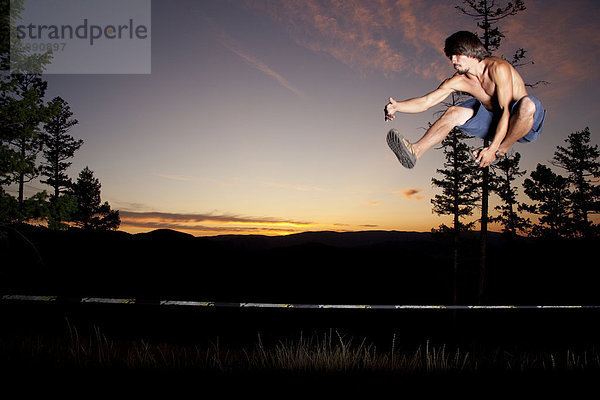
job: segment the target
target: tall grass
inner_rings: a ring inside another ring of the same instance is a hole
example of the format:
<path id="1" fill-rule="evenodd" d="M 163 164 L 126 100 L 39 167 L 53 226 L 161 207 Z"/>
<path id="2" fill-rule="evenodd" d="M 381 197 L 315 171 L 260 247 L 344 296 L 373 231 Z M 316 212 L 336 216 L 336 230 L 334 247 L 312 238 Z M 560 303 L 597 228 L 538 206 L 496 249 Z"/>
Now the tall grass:
<path id="1" fill-rule="evenodd" d="M 223 373 L 253 372 L 257 373 L 320 374 L 344 374 L 367 373 L 371 374 L 474 373 L 488 370 L 514 372 L 543 371 L 600 371 L 600 353 L 593 350 L 578 352 L 569 349 L 561 352 L 523 353 L 518 354 L 499 350 L 493 352 L 474 354 L 444 345 L 435 345 L 427 341 L 415 349 L 409 350 L 401 349 L 394 334 L 387 348 L 381 349 L 364 339 L 358 340 L 344 335 L 336 330 L 308 335 L 301 332 L 297 338 L 281 338 L 266 343 L 262 336 L 258 333 L 255 344 L 246 346 L 223 346 L 218 339 L 204 344 L 179 344 L 151 341 L 142 339 L 128 340 L 110 339 L 96 326 L 86 335 L 80 334 L 77 328 L 69 324 L 64 337 L 44 337 L 0 338 L 0 357 L 7 364 L 25 367 L 130 369 L 135 370 L 196 370 Z"/>
<path id="2" fill-rule="evenodd" d="M 313 335 L 307 338 L 302 335 L 296 340 L 290 339 L 283 340 L 266 349 L 259 337 L 258 344 L 252 353 L 246 353 L 249 368 L 257 370 L 274 370 L 295 373 L 324 373 L 383 372 L 387 373 L 397 371 L 409 372 L 460 371 L 473 369 L 474 365 L 471 361 L 468 353 L 462 355 L 459 349 L 447 353 L 445 345 L 438 347 L 432 346 L 427 342 L 424 349 L 420 347 L 413 353 L 400 352 L 396 348 L 396 337 L 393 335 L 391 350 L 387 351 L 378 351 L 375 345 L 366 343 L 366 338 L 355 344 L 352 338 L 343 337 L 338 331 L 330 331 L 329 334 Z"/>

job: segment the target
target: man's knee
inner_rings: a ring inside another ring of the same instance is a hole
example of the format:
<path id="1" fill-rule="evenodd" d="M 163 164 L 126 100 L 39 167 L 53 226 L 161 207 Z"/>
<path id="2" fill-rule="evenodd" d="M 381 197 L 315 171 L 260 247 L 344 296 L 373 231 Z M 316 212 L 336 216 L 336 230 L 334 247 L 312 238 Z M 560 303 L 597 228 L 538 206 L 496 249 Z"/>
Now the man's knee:
<path id="1" fill-rule="evenodd" d="M 521 100 L 518 107 L 516 111 L 516 115 L 520 118 L 526 119 L 531 118 L 534 116 L 536 109 L 535 103 L 529 98 L 527 97 Z"/>
<path id="2" fill-rule="evenodd" d="M 443 117 L 453 124 L 453 126 L 459 126 L 464 125 L 467 121 L 473 117 L 474 111 L 470 108 L 458 106 L 450 106 L 445 112 Z"/>

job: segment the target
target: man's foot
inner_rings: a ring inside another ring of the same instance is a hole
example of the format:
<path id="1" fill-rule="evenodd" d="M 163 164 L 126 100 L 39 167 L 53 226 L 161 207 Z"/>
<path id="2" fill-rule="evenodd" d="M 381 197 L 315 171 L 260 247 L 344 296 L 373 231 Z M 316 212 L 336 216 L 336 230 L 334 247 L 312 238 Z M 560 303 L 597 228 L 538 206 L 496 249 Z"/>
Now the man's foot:
<path id="1" fill-rule="evenodd" d="M 416 156 L 415 151 L 413 145 L 409 142 L 395 129 L 391 129 L 387 135 L 387 142 L 392 151 L 394 152 L 398 159 L 401 164 L 406 168 L 410 169 L 414 167 L 416 163 Z"/>

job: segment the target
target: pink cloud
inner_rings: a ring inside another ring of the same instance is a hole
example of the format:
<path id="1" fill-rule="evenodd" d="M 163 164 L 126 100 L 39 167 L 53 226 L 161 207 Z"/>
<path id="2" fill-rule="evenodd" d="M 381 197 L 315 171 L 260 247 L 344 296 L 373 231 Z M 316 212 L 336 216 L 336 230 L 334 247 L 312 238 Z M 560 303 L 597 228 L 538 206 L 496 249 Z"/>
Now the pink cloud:
<path id="1" fill-rule="evenodd" d="M 248 6 L 267 14 L 287 28 L 291 36 L 297 43 L 314 51 L 328 53 L 339 61 L 364 73 L 376 71 L 381 72 L 389 76 L 401 72 L 411 72 L 428 77 L 442 78 L 447 76 L 449 70 L 441 51 L 446 35 L 448 12 L 455 13 L 453 6 L 442 2 L 432 6 L 428 3 L 405 0 L 392 1 L 388 0 L 372 1 L 349 0 L 341 1 L 332 0 L 328 1 L 304 0 L 300 2 L 260 0 L 245 0 Z M 422 62 L 432 52 L 439 57 L 439 62 Z"/>
<path id="2" fill-rule="evenodd" d="M 402 197 L 406 197 L 408 199 L 419 200 L 417 201 L 423 200 L 423 197 L 419 194 L 423 192 L 423 189 L 415 188 L 408 188 L 406 189 L 401 189 L 394 191 L 395 194 Z"/>

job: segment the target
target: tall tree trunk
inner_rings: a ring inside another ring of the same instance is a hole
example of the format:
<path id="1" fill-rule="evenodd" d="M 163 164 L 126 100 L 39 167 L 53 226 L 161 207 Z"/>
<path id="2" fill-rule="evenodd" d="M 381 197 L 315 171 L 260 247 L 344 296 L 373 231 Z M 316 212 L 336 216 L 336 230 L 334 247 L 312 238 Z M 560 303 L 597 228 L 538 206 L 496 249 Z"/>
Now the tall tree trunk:
<path id="1" fill-rule="evenodd" d="M 482 183 L 482 198 L 481 227 L 480 260 L 480 272 L 479 281 L 478 300 L 479 304 L 482 304 L 483 300 L 487 259 L 487 233 L 489 213 L 489 167 L 487 167 L 483 170 Z M 489 9 L 487 0 L 484 0 L 484 8 L 486 11 L 484 15 L 484 25 L 485 29 L 484 36 L 484 46 L 487 51 L 490 51 L 490 42 L 488 12 Z M 484 143 L 485 148 L 489 146 L 489 141 L 485 138 Z"/>
<path id="2" fill-rule="evenodd" d="M 459 240 L 460 230 L 459 205 L 457 200 L 456 200 L 454 206 L 454 220 L 453 257 L 453 304 L 457 306 L 458 296 L 458 270 Z M 458 193 L 459 189 L 457 180 L 455 180 L 455 185 L 454 189 L 455 195 L 455 199 L 459 198 Z M 455 136 L 453 141 L 454 151 L 455 155 L 457 152 L 458 142 L 458 138 Z M 455 156 L 454 166 L 455 172 L 458 168 L 456 158 Z"/>
<path id="3" fill-rule="evenodd" d="M 455 213 L 454 222 L 454 227 L 453 250 L 453 305 L 457 305 L 458 291 L 458 267 L 459 245 L 459 237 L 460 233 L 459 228 L 459 222 L 458 213 Z"/>
<path id="4" fill-rule="evenodd" d="M 487 260 L 487 241 L 489 210 L 489 167 L 487 167 L 483 170 L 482 181 L 482 200 L 480 243 L 480 266 L 479 281 L 478 300 L 479 304 L 482 304 L 483 300 L 485 285 L 485 280 Z M 484 144 L 487 148 L 489 145 L 487 139 Z"/>
<path id="5" fill-rule="evenodd" d="M 18 192 L 18 199 L 19 209 L 23 211 L 24 199 L 24 189 L 25 177 L 25 173 L 22 169 L 19 171 Z M 26 154 L 24 140 L 21 143 L 21 156 L 24 161 Z"/>
<path id="6" fill-rule="evenodd" d="M 59 162 L 57 159 L 54 163 L 54 181 L 55 179 L 54 186 L 54 201 L 58 200 L 60 192 L 59 177 L 60 172 L 59 167 Z"/>

